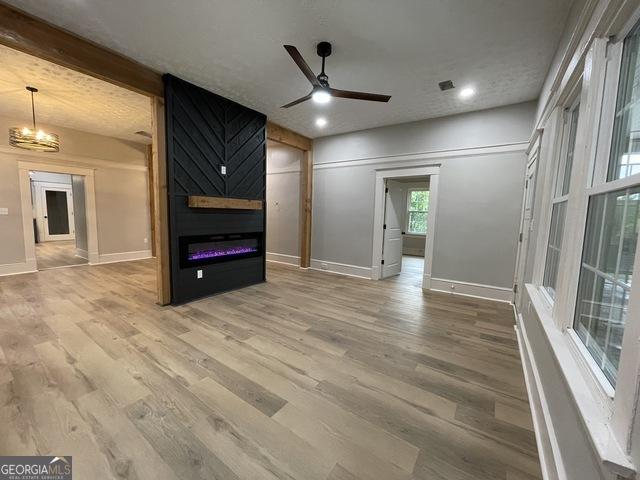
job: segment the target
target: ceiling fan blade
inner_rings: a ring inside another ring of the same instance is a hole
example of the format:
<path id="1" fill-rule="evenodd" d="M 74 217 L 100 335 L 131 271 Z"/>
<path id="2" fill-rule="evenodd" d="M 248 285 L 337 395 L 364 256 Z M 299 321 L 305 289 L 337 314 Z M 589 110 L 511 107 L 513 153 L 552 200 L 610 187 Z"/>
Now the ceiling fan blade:
<path id="1" fill-rule="evenodd" d="M 308 100 L 311 98 L 311 94 L 309 94 L 296 100 L 287 104 L 282 106 L 281 108 L 287 108 L 291 107 Z"/>
<path id="2" fill-rule="evenodd" d="M 336 97 L 354 99 L 371 101 L 382 102 L 388 102 L 392 96 L 385 95 L 375 94 L 363 92 L 349 91 L 330 88 L 330 92 L 332 96 Z"/>
<path id="3" fill-rule="evenodd" d="M 289 45 L 284 45 L 284 47 L 305 76 L 310 82 L 314 86 L 321 86 L 318 80 L 311 69 L 295 46 Z"/>

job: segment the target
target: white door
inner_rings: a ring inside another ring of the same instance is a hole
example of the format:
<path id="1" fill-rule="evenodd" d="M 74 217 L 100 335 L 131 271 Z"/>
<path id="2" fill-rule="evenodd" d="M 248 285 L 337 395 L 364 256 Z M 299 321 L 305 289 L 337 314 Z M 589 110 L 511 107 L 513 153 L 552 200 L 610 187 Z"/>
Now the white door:
<path id="1" fill-rule="evenodd" d="M 74 240 L 75 236 L 73 205 L 72 191 L 70 187 L 44 186 L 40 186 L 40 200 L 39 204 L 40 208 L 41 241 Z"/>
<path id="2" fill-rule="evenodd" d="M 516 275 L 514 288 L 515 290 L 515 305 L 519 307 L 520 298 L 524 285 L 527 260 L 527 255 L 531 234 L 534 227 L 534 215 L 535 187 L 537 163 L 537 149 L 535 149 L 529 157 L 528 165 L 525 178 L 525 188 L 523 202 L 519 240 L 519 244 Z"/>
<path id="3" fill-rule="evenodd" d="M 386 182 L 384 231 L 383 236 L 382 277 L 385 278 L 400 274 L 402 265 L 402 225 L 403 211 L 407 208 L 400 183 L 388 179 Z"/>

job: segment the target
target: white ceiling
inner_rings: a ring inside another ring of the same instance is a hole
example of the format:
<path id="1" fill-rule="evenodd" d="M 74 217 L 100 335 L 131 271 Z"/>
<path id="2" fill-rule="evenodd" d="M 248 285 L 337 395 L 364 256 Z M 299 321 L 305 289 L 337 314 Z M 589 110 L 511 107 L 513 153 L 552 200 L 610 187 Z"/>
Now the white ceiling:
<path id="1" fill-rule="evenodd" d="M 539 93 L 567 16 L 571 0 L 191 0 L 47 0 L 8 0 L 13 5 L 124 54 L 162 72 L 169 72 L 267 114 L 273 121 L 313 137 L 487 108 L 535 99 Z M 296 45 L 316 73 L 320 62 L 315 53 L 315 44 L 323 39 L 332 42 L 334 49 L 326 68 L 332 87 L 393 95 L 388 105 L 335 98 L 327 107 L 309 102 L 284 111 L 280 106 L 309 92 L 310 86 L 282 47 L 284 43 Z M 474 86 L 478 93 L 473 99 L 465 101 L 458 99 L 456 90 L 442 93 L 436 84 L 449 78 L 459 87 Z M 313 124 L 318 115 L 325 116 L 329 123 L 322 131 Z"/>
<path id="2" fill-rule="evenodd" d="M 36 121 L 40 123 L 65 127 L 148 144 L 150 139 L 134 134 L 137 130 L 150 131 L 151 115 L 149 98 L 91 77 L 11 49 L 0 45 L 0 115 L 13 118 L 30 125 L 31 121 L 31 104 L 29 92 L 24 88 L 29 85 L 40 89 L 35 95 Z"/>

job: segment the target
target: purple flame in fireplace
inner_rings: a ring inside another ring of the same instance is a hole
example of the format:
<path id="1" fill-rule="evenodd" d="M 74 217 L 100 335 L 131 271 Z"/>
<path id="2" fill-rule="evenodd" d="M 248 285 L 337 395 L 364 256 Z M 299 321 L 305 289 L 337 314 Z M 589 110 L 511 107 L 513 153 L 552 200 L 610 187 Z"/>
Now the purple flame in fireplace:
<path id="1" fill-rule="evenodd" d="M 229 247 L 221 247 L 206 249 L 188 253 L 188 260 L 197 260 L 221 257 L 240 255 L 259 251 L 257 247 L 237 246 L 231 246 Z"/>

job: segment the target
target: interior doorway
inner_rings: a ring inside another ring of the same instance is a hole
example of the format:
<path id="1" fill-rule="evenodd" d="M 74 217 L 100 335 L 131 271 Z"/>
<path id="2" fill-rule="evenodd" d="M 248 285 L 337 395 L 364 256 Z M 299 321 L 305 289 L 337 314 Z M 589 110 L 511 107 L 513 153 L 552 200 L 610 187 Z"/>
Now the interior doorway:
<path id="1" fill-rule="evenodd" d="M 375 202 L 374 211 L 373 261 L 372 276 L 374 280 L 391 278 L 421 285 L 424 290 L 430 288 L 435 228 L 439 171 L 439 165 L 393 170 L 380 170 L 376 172 Z"/>
<path id="2" fill-rule="evenodd" d="M 31 209 L 33 221 L 36 265 L 39 270 L 88 264 L 88 256 L 86 214 L 84 192 L 84 176 L 36 170 L 29 170 Z"/>
<path id="3" fill-rule="evenodd" d="M 404 281 L 420 284 L 423 278 L 426 237 L 429 233 L 427 227 L 430 192 L 429 188 L 430 180 L 429 175 L 420 177 L 402 177 L 385 179 L 385 201 L 383 231 L 381 278 L 386 279 L 401 276 Z"/>

